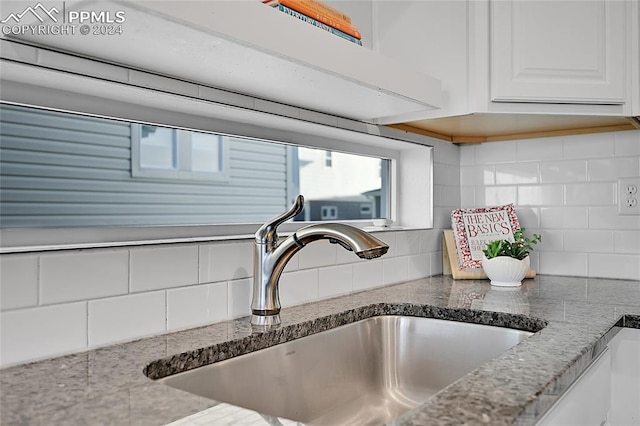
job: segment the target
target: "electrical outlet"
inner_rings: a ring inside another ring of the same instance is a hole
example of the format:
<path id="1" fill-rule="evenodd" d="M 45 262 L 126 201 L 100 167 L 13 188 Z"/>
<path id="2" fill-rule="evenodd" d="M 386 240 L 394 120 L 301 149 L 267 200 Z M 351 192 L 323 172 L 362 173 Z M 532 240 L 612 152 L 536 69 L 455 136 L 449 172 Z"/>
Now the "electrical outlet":
<path id="1" fill-rule="evenodd" d="M 639 197 L 640 195 L 638 192 L 640 187 L 640 177 L 634 178 L 622 178 L 618 179 L 618 203 L 619 215 L 640 215 Z"/>

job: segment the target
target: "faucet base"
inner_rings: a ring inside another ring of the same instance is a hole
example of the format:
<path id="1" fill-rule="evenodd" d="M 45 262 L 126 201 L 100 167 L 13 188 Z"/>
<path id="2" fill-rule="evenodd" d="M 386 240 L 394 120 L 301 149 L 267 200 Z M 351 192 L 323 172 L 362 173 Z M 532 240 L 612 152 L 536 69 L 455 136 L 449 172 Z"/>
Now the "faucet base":
<path id="1" fill-rule="evenodd" d="M 266 329 L 273 328 L 279 326 L 281 323 L 281 321 L 279 313 L 274 315 L 261 315 L 251 314 L 251 325 L 254 326 Z"/>

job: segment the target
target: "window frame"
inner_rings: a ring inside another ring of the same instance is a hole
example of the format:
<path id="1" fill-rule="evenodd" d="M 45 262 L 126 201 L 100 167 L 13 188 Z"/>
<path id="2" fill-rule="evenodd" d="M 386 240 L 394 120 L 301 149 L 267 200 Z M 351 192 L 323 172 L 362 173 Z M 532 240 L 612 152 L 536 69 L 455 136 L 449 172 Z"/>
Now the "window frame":
<path id="1" fill-rule="evenodd" d="M 163 77 L 162 84 L 157 84 L 158 76 L 136 70 L 143 83 L 136 85 L 124 80 L 118 81 L 89 75 L 95 68 L 92 63 L 83 70 L 57 70 L 33 64 L 3 62 L 2 102 L 7 103 L 130 121 L 153 125 L 239 136 L 336 151 L 341 151 L 390 159 L 390 213 L 391 227 L 373 227 L 372 220 L 344 221 L 368 230 L 433 229 L 433 148 L 430 138 L 398 130 L 312 112 L 292 107 L 289 114 L 283 114 L 279 104 L 268 103 L 259 108 L 257 100 L 238 94 L 237 105 L 228 101 L 229 93 L 225 102 L 214 102 L 209 97 L 195 95 L 216 89 Z M 0 228 L 1 253 L 191 242 L 243 239 L 250 238 L 261 224 L 243 224 L 89 228 Z M 279 228 L 283 234 L 294 231 L 313 222 L 289 222 Z M 247 99 L 252 100 L 253 109 L 248 105 Z"/>
<path id="2" fill-rule="evenodd" d="M 225 136 L 209 132 L 201 132 L 210 134 L 218 139 L 218 150 L 220 170 L 215 172 L 195 171 L 191 169 L 192 149 L 191 130 L 172 128 L 175 147 L 175 168 L 169 169 L 164 168 L 142 167 L 141 162 L 141 129 L 144 124 L 138 123 L 131 123 L 131 174 L 133 178 L 148 180 L 175 181 L 175 182 L 187 180 L 205 183 L 210 182 L 224 182 L 229 181 L 229 173 L 228 169 L 229 159 L 229 153 L 228 142 Z"/>

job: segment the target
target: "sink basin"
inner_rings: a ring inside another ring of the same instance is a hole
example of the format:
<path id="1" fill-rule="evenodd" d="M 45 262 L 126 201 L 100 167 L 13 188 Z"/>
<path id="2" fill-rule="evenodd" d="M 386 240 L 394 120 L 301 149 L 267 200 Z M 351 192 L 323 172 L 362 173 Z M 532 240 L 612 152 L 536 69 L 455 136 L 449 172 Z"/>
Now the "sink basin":
<path id="1" fill-rule="evenodd" d="M 266 415 L 281 417 L 312 425 L 359 425 L 384 423 L 413 408 L 458 379 L 517 344 L 533 333 L 512 329 L 428 318 L 401 316 L 379 316 L 346 325 L 254 352 L 160 379 L 166 385 L 215 400 L 254 410 Z"/>

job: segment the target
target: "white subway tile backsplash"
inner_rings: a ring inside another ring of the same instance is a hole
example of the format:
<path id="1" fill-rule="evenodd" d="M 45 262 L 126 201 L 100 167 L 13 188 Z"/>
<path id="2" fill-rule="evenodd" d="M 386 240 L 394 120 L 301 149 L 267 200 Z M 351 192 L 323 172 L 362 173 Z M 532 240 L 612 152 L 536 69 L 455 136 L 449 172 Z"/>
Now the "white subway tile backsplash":
<path id="1" fill-rule="evenodd" d="M 335 265 L 337 258 L 337 250 L 344 250 L 343 248 L 331 243 L 327 240 L 318 240 L 306 245 L 304 249 L 300 250 L 296 255 L 298 258 L 298 265 L 300 270 L 304 269 L 315 268 L 323 266 Z"/>
<path id="2" fill-rule="evenodd" d="M 359 263 L 353 265 L 353 290 L 358 291 L 381 286 L 383 283 L 383 268 L 382 259 L 372 260 Z"/>
<path id="3" fill-rule="evenodd" d="M 517 159 L 518 162 L 535 162 L 549 160 L 554 160 L 562 157 L 562 138 L 556 137 L 552 137 L 550 138 L 539 138 L 516 141 Z"/>
<path id="4" fill-rule="evenodd" d="M 616 196 L 615 187 L 617 186 L 613 183 L 586 183 L 584 184 L 567 184 L 565 187 L 565 204 L 570 206 L 575 205 L 592 206 L 615 205 Z"/>
<path id="5" fill-rule="evenodd" d="M 563 159 L 594 158 L 612 157 L 614 153 L 614 133 L 598 133 L 584 135 L 568 136 L 563 139 Z"/>
<path id="6" fill-rule="evenodd" d="M 283 273 L 280 278 L 280 300 L 283 307 L 299 304 L 315 300 L 319 298 L 318 279 L 318 269 L 305 270 Z"/>
<path id="7" fill-rule="evenodd" d="M 580 182 L 587 182 L 587 162 L 584 160 L 572 160 L 570 161 L 553 161 L 540 163 L 540 183 L 557 183 Z"/>
<path id="8" fill-rule="evenodd" d="M 181 245 L 174 246 L 132 249 L 130 254 L 131 258 L 131 292 L 139 292 L 176 287 L 198 283 L 198 245 Z"/>
<path id="9" fill-rule="evenodd" d="M 232 280 L 250 277 L 253 275 L 253 241 L 246 241 L 244 242 L 216 243 L 200 245 L 199 250 L 199 282 L 203 283 Z"/>
<path id="10" fill-rule="evenodd" d="M 525 206 L 521 207 L 515 207 L 516 214 L 518 218 L 520 226 L 526 228 L 527 230 L 531 230 L 539 227 L 539 207 L 534 207 Z"/>
<path id="11" fill-rule="evenodd" d="M 460 149 L 460 164 L 461 168 L 468 166 L 477 164 L 475 158 L 476 148 L 480 145 L 463 145 Z"/>
<path id="12" fill-rule="evenodd" d="M 227 282 L 228 290 L 228 314 L 231 319 L 249 315 L 252 313 L 250 308 L 252 296 L 252 279 L 241 279 Z"/>
<path id="13" fill-rule="evenodd" d="M 508 204 L 517 202 L 517 194 L 518 186 L 488 186 L 484 187 L 476 187 L 476 201 L 477 205 L 473 207 L 494 206 Z"/>
<path id="14" fill-rule="evenodd" d="M 559 205 L 563 203 L 563 189 L 562 185 L 527 185 L 527 186 L 518 186 L 518 205 L 523 206 L 523 205 L 532 206 Z"/>
<path id="15" fill-rule="evenodd" d="M 627 158 L 617 158 L 595 159 L 591 159 L 587 161 L 588 173 L 588 178 L 590 182 L 605 181 L 617 181 L 617 178 L 631 176 L 640 176 L 640 163 L 638 158 L 629 157 Z"/>
<path id="16" fill-rule="evenodd" d="M 613 252 L 613 232 L 604 230 L 564 230 L 564 250 L 570 252 L 609 253 Z"/>
<path id="17" fill-rule="evenodd" d="M 437 252 L 442 250 L 442 229 L 432 229 L 419 232 L 420 244 L 420 253 L 426 253 Z"/>
<path id="18" fill-rule="evenodd" d="M 601 254 L 588 254 L 588 276 L 593 277 L 610 277 L 614 276 L 621 279 L 640 280 L 640 255 L 628 254 Z"/>
<path id="19" fill-rule="evenodd" d="M 220 283 L 192 286 L 175 289 L 167 290 L 167 329 L 172 330 L 200 325 L 213 322 L 224 320 L 228 318 L 228 287 L 227 282 L 220 282 Z"/>
<path id="20" fill-rule="evenodd" d="M 0 363 L 4 366 L 28 360 L 32 360 L 81 350 L 87 347 L 87 302 L 77 302 L 68 304 L 31 308 L 5 312 L 0 313 Z"/>
<path id="21" fill-rule="evenodd" d="M 624 131 L 614 133 L 614 150 L 616 156 L 640 156 L 640 131 Z"/>
<path id="22" fill-rule="evenodd" d="M 538 253 L 540 261 L 539 273 L 549 275 L 572 276 L 586 276 L 587 272 L 587 253 L 551 252 L 541 252 Z"/>
<path id="23" fill-rule="evenodd" d="M 22 308 L 38 305 L 38 256 L 33 254 L 13 254 L 0 257 L 0 310 L 4 310 Z"/>
<path id="24" fill-rule="evenodd" d="M 388 259 L 382 258 L 383 268 L 383 284 L 390 284 L 405 281 L 408 279 L 408 259 L 405 255 L 401 257 L 392 258 Z"/>
<path id="25" fill-rule="evenodd" d="M 460 182 L 461 186 L 492 185 L 496 183 L 496 166 L 492 165 L 475 165 L 473 166 L 461 167 L 460 172 Z"/>
<path id="26" fill-rule="evenodd" d="M 324 298 L 348 293 L 353 291 L 353 265 L 349 264 L 345 265 L 340 265 L 331 267 L 327 267 L 319 269 L 319 297 Z"/>
<path id="27" fill-rule="evenodd" d="M 584 229 L 588 228 L 589 224 L 588 207 L 582 207 L 559 206 L 555 207 L 540 207 L 540 227 L 548 229 Z"/>
<path id="28" fill-rule="evenodd" d="M 636 230 L 640 229 L 640 216 L 632 216 L 618 215 L 618 210 L 617 206 L 599 207 L 596 206 L 588 208 L 589 212 L 589 229 L 606 229 L 629 230 Z"/>
<path id="29" fill-rule="evenodd" d="M 73 251 L 51 254 L 43 254 L 40 258 L 40 305 L 92 299 L 127 294 L 129 284 L 129 254 L 127 250 L 96 250 L 87 252 L 83 251 Z"/>
<path id="30" fill-rule="evenodd" d="M 163 290 L 158 292 L 143 293 L 91 301 L 88 302 L 88 338 L 89 346 L 98 346 L 159 333 L 166 330 L 166 294 Z"/>
<path id="31" fill-rule="evenodd" d="M 417 254 L 420 252 L 420 233 L 413 231 L 397 231 L 396 234 L 396 246 L 395 255 L 400 256 L 406 255 Z"/>
<path id="32" fill-rule="evenodd" d="M 431 275 L 431 255 L 428 253 L 419 254 L 408 256 L 408 268 L 407 279 L 411 280 L 423 278 Z"/>
<path id="33" fill-rule="evenodd" d="M 519 184 L 533 184 L 539 182 L 538 163 L 516 163 L 514 164 L 503 164 L 495 166 L 495 174 L 496 184 L 500 185 Z"/>
<path id="34" fill-rule="evenodd" d="M 536 251 L 556 251 L 558 252 L 564 250 L 563 241 L 563 231 L 559 230 L 548 230 L 538 230 L 534 232 L 540 234 L 542 238 L 541 242 L 536 245 L 535 248 Z M 532 235 L 534 231 L 527 229 L 527 234 Z"/>
<path id="35" fill-rule="evenodd" d="M 516 149 L 516 144 L 510 141 L 505 142 L 494 142 L 481 144 L 476 147 L 475 160 L 475 164 L 489 164 L 510 163 L 515 162 L 517 158 Z"/>
<path id="36" fill-rule="evenodd" d="M 636 254 L 640 254 L 640 227 L 635 230 L 618 231 L 614 231 L 614 252 L 617 253 Z"/>

